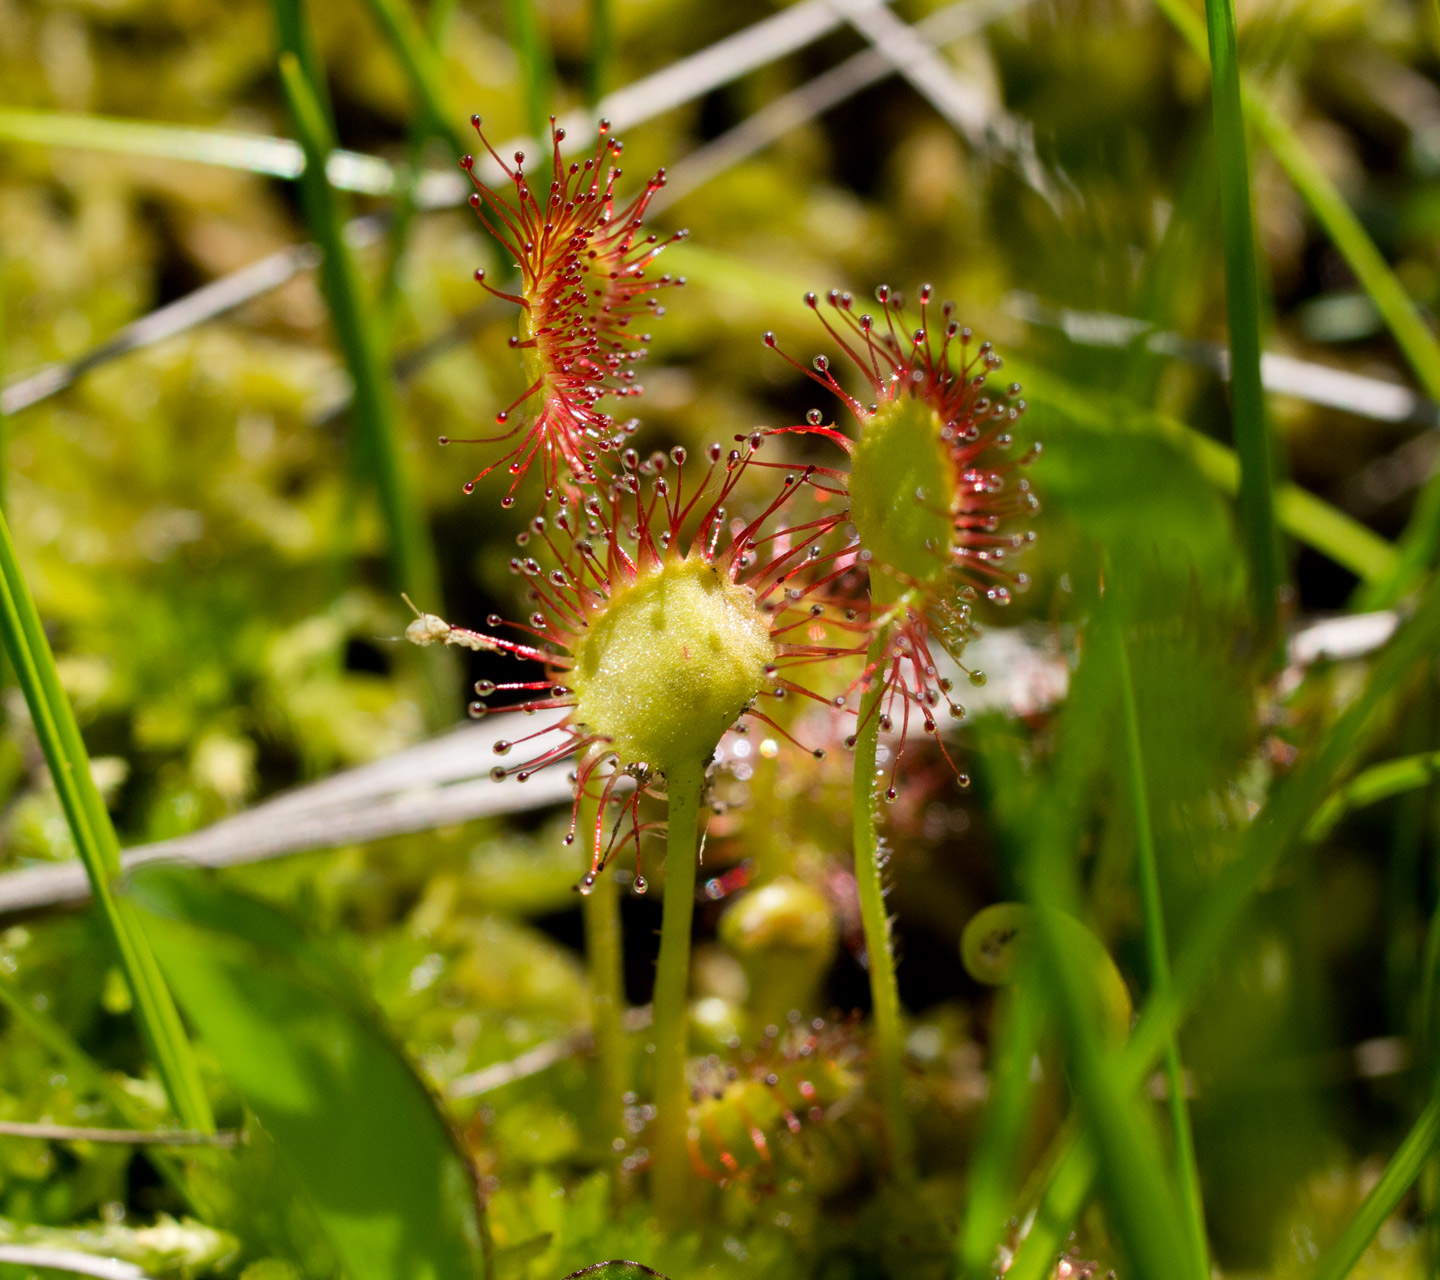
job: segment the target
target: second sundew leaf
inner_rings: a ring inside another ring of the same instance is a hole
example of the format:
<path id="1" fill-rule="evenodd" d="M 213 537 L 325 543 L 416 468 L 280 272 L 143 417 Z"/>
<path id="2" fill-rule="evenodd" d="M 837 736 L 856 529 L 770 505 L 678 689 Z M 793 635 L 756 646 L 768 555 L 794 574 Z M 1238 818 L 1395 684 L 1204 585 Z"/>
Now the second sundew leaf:
<path id="1" fill-rule="evenodd" d="M 472 1170 L 437 1105 L 349 974 L 281 912 L 223 887 L 200 873 L 155 866 L 136 876 L 129 890 L 182 1007 L 291 1167 L 352 1280 L 474 1280 L 484 1274 L 480 1212 Z"/>

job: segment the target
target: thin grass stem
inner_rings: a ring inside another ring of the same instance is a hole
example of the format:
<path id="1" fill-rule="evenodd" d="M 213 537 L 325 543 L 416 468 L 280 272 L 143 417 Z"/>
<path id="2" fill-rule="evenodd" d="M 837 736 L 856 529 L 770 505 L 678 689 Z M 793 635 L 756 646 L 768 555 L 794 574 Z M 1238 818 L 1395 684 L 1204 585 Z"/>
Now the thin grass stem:
<path id="1" fill-rule="evenodd" d="M 1357 809 L 1425 787 L 1440 779 L 1440 752 L 1425 752 L 1402 757 L 1371 766 L 1355 776 L 1350 782 L 1327 798 L 1306 827 L 1304 837 L 1307 842 L 1315 843 L 1324 839 L 1344 816 Z"/>
<path id="2" fill-rule="evenodd" d="M 195 1058 L 172 998 L 146 940 L 128 905 L 114 896 L 113 883 L 121 872 L 119 846 L 109 814 L 91 775 L 89 759 L 72 710 L 60 684 L 54 658 L 27 585 L 5 519 L 0 514 L 0 638 L 25 699 L 63 811 L 107 929 L 115 945 L 133 998 L 137 1023 L 177 1116 L 186 1128 L 212 1132 L 214 1122 Z"/>
<path id="3" fill-rule="evenodd" d="M 1270 800 L 1245 831 L 1239 853 L 1220 874 L 1201 903 L 1173 968 L 1173 983 L 1166 992 L 1152 992 L 1116 1070 L 1125 1090 L 1135 1092 L 1163 1054 L 1164 1046 L 1207 981 L 1251 901 L 1299 838 L 1337 776 L 1363 744 L 1374 718 L 1413 669 L 1440 649 L 1440 581 L 1432 579 L 1414 614 L 1380 655 L 1363 690 L 1312 754 L 1305 757 L 1271 795 Z M 1006 1280 L 1041 1280 L 1091 1193 L 1099 1164 L 1091 1135 L 1083 1130 L 1057 1164 L 1057 1172 L 1041 1198 L 1031 1232 L 1017 1252 Z"/>
<path id="4" fill-rule="evenodd" d="M 1212 68 L 1212 103 L 1224 249 L 1231 377 L 1230 384 L 1234 436 L 1241 469 L 1238 506 L 1250 570 L 1252 594 L 1262 633 L 1278 639 L 1279 592 L 1284 578 L 1273 491 L 1275 468 L 1273 439 L 1267 424 L 1260 364 L 1260 288 L 1254 240 L 1249 161 L 1242 104 L 1233 0 L 1205 0 Z"/>
<path id="5" fill-rule="evenodd" d="M 1034 906 L 1036 977 L 1064 1042 L 1077 1111 L 1094 1152 L 1111 1222 L 1137 1274 L 1150 1280 L 1173 1280 L 1178 1261 L 1186 1255 L 1186 1240 L 1175 1195 L 1152 1122 L 1148 1101 L 1137 1097 L 1122 1068 L 1128 1052 L 1121 1041 L 1125 1031 L 1107 1017 L 1101 974 L 1113 964 L 1101 944 L 1080 925 L 1082 897 L 1076 859 L 1077 831 L 1086 796 L 1095 781 L 1091 736 L 1076 727 L 1099 711 L 1099 681 L 1078 682 L 1066 710 L 1053 776 L 1036 805 L 1019 858 L 1019 877 L 1026 900 Z M 1100 662 L 1106 638 L 1102 629 L 1095 638 L 1103 643 L 1082 646 L 1091 664 Z M 1089 692 L 1093 706 L 1080 701 Z"/>
<path id="6" fill-rule="evenodd" d="M 102 151 L 111 154 L 194 162 L 287 178 L 297 177 L 304 161 L 292 141 L 255 134 L 176 126 L 82 114 L 15 108 L 0 109 L 0 139 L 48 146 Z"/>
<path id="7" fill-rule="evenodd" d="M 997 1247 L 1011 1213 L 1017 1163 L 1030 1114 L 1032 1094 L 1031 1069 L 1040 1041 L 1043 1018 L 1034 981 L 1019 981 L 1010 988 L 1002 1004 L 989 1093 L 969 1171 L 969 1187 L 958 1239 L 958 1275 L 964 1280 L 991 1280 L 995 1273 Z"/>
<path id="8" fill-rule="evenodd" d="M 534 0 L 505 0 L 506 25 L 512 45 L 520 63 L 522 88 L 527 128 L 532 139 L 543 146 L 548 134 L 548 124 L 553 96 L 554 72 L 548 45 Z"/>
<path id="9" fill-rule="evenodd" d="M 1126 768 L 1136 839 L 1137 863 L 1151 991 L 1167 992 L 1171 982 L 1169 954 L 1145 768 L 1144 753 L 1128 647 L 1114 601 L 1105 601 L 1119 680 Z M 1163 1058 L 1182 1221 L 1190 1246 L 1191 1260 L 1197 1280 L 1206 1280 L 1210 1273 L 1203 1203 L 1184 1082 L 1184 1074 L 1176 1035 L 1169 1037 Z"/>
<path id="10" fill-rule="evenodd" d="M 388 536 L 392 573 L 397 585 L 425 608 L 440 600 L 440 580 L 431 538 L 418 505 L 401 444 L 399 417 L 383 344 L 367 308 L 358 268 L 344 238 L 345 219 L 337 194 L 324 179 L 323 158 L 333 145 L 318 98 L 293 52 L 287 51 L 280 59 L 281 80 L 307 162 L 301 181 L 302 201 L 311 233 L 322 249 L 321 280 L 337 341 L 354 385 L 352 416 L 356 427 L 357 460 L 375 486 Z M 425 662 L 433 720 L 440 723 L 450 720 L 454 686 L 454 658 L 438 647 L 431 651 L 443 657 Z M 282 1 L 276 11 L 291 7 Z"/>
<path id="11" fill-rule="evenodd" d="M 304 0 L 272 0 L 281 55 L 288 53 L 295 59 L 313 102 L 312 112 L 317 119 L 309 132 L 330 141 L 336 133 L 336 120 L 328 89 L 324 65 L 309 24 L 305 18 Z M 304 147 L 305 140 L 302 136 L 299 140 L 305 153 L 306 167 L 323 172 L 323 163 L 316 165 L 316 155 Z M 322 159 L 333 147 L 333 142 L 318 153 Z"/>
<path id="12" fill-rule="evenodd" d="M 437 47 L 430 39 L 405 0 L 366 0 L 372 16 L 383 32 L 402 67 L 432 132 L 447 141 L 458 156 L 469 149 L 466 137 L 459 126 L 463 116 L 449 104 Z"/>
<path id="13" fill-rule="evenodd" d="M 410 126 L 405 163 L 400 168 L 395 199 L 391 209 L 386 242 L 386 253 L 378 292 L 379 312 L 387 348 L 392 347 L 398 318 L 401 298 L 400 279 L 403 260 L 418 207 L 416 197 L 425 154 L 425 145 L 436 129 L 423 108 Z M 430 48 L 438 55 L 459 0 L 434 0 L 429 10 L 426 35 Z"/>
<path id="14" fill-rule="evenodd" d="M 1241 81 L 1240 90 L 1244 114 L 1284 170 L 1368 296 L 1429 397 L 1440 400 L 1440 345 L 1418 308 L 1336 186 L 1292 130 L 1272 100 L 1252 84 Z M 1366 582 L 1357 596 L 1357 607 L 1370 609 L 1390 606 L 1415 585 L 1440 554 L 1440 474 L 1437 470 L 1424 487 L 1401 539 L 1398 561 L 1379 582 Z M 1207 58 L 1206 31 L 1183 0 L 1156 0 L 1157 5 L 1199 58 Z M 1207 14 L 1216 0 L 1207 0 Z"/>
<path id="15" fill-rule="evenodd" d="M 590 46 L 585 68 L 584 87 L 586 105 L 595 107 L 605 94 L 610 62 L 612 56 L 614 31 L 612 0 L 590 0 Z"/>
<path id="16" fill-rule="evenodd" d="M 1425 1107 L 1356 1214 L 1317 1265 L 1313 1280 L 1345 1280 L 1377 1233 L 1416 1179 L 1440 1140 L 1440 1096 L 1435 1096 Z"/>
<path id="17" fill-rule="evenodd" d="M 409 83 L 420 109 L 420 114 L 430 133 L 449 147 L 455 160 L 472 150 L 472 143 L 460 124 L 466 117 L 451 105 L 446 88 L 436 32 L 442 29 L 453 0 L 443 0 L 432 9 L 429 38 L 409 7 L 407 0 L 367 0 L 371 15 L 388 41 Z M 512 262 L 482 224 L 478 224 L 481 237 L 494 249 L 501 269 L 508 271 Z"/>
<path id="18" fill-rule="evenodd" d="M 690 1174 L 687 1141 L 689 1098 L 686 1075 L 688 1048 L 688 983 L 697 858 L 696 838 L 700 803 L 704 787 L 704 763 L 698 761 L 670 769 L 666 775 L 669 808 L 661 939 L 653 998 L 654 1093 L 656 1113 L 651 1169 L 651 1200 L 662 1223 L 674 1229 L 685 1221 L 690 1208 Z"/>
<path id="19" fill-rule="evenodd" d="M 1399 280 L 1336 187 L 1268 100 L 1252 90 L 1246 97 L 1249 117 L 1367 293 L 1430 398 L 1440 398 L 1440 345 Z M 1433 567 L 1440 552 L 1440 474 L 1438 470 L 1426 483 L 1414 505 L 1409 521 L 1398 542 L 1398 562 L 1391 574 L 1378 583 L 1368 584 L 1357 594 L 1357 608 L 1387 608 L 1414 587 L 1426 570 Z"/>
<path id="20" fill-rule="evenodd" d="M 877 754 L 881 704 L 885 687 L 882 671 L 890 640 L 889 627 L 881 627 L 872 638 L 866 658 L 867 668 L 872 674 L 859 706 L 853 777 L 853 840 L 855 869 L 872 1002 L 881 1105 L 893 1175 L 903 1182 L 915 1177 L 914 1136 L 904 1097 L 904 1036 L 889 917 L 886 905 L 876 797 Z"/>
<path id="21" fill-rule="evenodd" d="M 1102 1043 L 1100 1004 L 1084 964 L 1077 962 L 1068 949 L 1067 932 L 1061 926 L 1066 904 L 1075 898 L 1073 871 L 1062 871 L 1068 850 L 1033 848 L 1028 853 L 1027 895 L 1035 904 L 1039 950 L 1049 1000 L 1067 1044 L 1071 1076 L 1079 1107 L 1095 1146 L 1112 1220 L 1139 1275 L 1151 1280 L 1172 1280 L 1185 1246 L 1180 1216 L 1149 1116 L 1117 1070 L 1117 1054 Z M 1033 843 L 1054 845 L 1053 837 Z"/>

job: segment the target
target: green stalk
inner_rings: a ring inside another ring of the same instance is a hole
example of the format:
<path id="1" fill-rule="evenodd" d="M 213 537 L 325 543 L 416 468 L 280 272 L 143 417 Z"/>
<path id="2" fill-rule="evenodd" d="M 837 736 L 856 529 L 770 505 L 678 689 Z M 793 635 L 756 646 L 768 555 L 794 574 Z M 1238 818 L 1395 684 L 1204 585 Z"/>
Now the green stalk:
<path id="1" fill-rule="evenodd" d="M 1137 858 L 1148 962 L 1152 993 L 1166 993 L 1171 985 L 1169 953 L 1144 764 L 1144 754 L 1127 644 L 1113 602 L 1107 602 L 1119 678 L 1127 769 L 1136 834 Z M 1203 1204 L 1177 1037 L 1171 1034 L 1164 1047 L 1164 1064 L 1181 1211 L 1197 1280 L 1207 1280 L 1210 1274 Z"/>
<path id="2" fill-rule="evenodd" d="M 958 1275 L 964 1280 L 993 1280 L 997 1244 L 1011 1215 L 1014 1177 L 1030 1111 L 1031 1066 L 1040 1043 L 1042 1020 L 1036 985 L 1026 975 L 1006 992 L 991 1077 L 991 1087 L 970 1166 L 969 1189 L 958 1241 Z"/>
<path id="3" fill-rule="evenodd" d="M 623 974 L 623 946 L 618 889 L 612 869 L 600 874 L 582 897 L 587 964 L 591 993 L 592 1021 L 596 1062 L 596 1110 L 601 1138 L 607 1149 L 624 1134 L 624 1094 L 627 1088 L 626 1041 L 623 1024 L 625 1001 Z M 578 830 L 582 833 L 582 847 L 590 847 L 583 837 L 593 829 L 597 800 L 583 794 L 579 810 Z"/>
<path id="4" fill-rule="evenodd" d="M 590 0 L 590 49 L 586 64 L 584 85 L 586 105 L 594 107 L 604 95 L 606 79 L 613 46 L 613 15 L 612 0 Z"/>
<path id="5" fill-rule="evenodd" d="M 1336 776 L 1363 743 L 1373 715 L 1389 702 L 1401 680 L 1418 664 L 1440 650 L 1440 582 L 1433 578 L 1415 613 L 1376 660 L 1366 687 L 1317 747 L 1274 791 L 1265 807 L 1245 830 L 1238 856 L 1224 867 L 1202 902 L 1176 962 L 1170 989 L 1151 994 L 1117 1068 L 1122 1088 L 1132 1093 L 1141 1086 L 1220 958 L 1252 899 L 1296 842 Z M 1040 1280 L 1090 1195 L 1098 1165 L 1091 1136 L 1082 1132 L 1063 1158 L 1038 1208 L 1034 1226 L 1015 1256 L 1006 1280 Z"/>
<path id="6" fill-rule="evenodd" d="M 1361 283 L 1431 398 L 1440 399 L 1440 347 L 1410 297 L 1336 187 L 1295 134 L 1271 99 L 1248 81 L 1241 84 L 1242 107 L 1246 115 Z M 1158 7 L 1197 56 L 1208 61 L 1207 32 L 1183 0 L 1155 0 Z"/>
<path id="7" fill-rule="evenodd" d="M 73 712 L 62 690 L 49 644 L 21 570 L 5 519 L 0 517 L 0 637 L 28 706 L 58 796 L 103 919 L 112 938 L 133 997 L 138 1026 L 178 1118 L 185 1127 L 213 1133 L 214 1122 L 195 1059 L 177 1011 L 144 936 L 128 905 L 116 898 L 112 888 L 121 871 L 119 845 L 108 812 L 90 773 L 90 763 Z"/>
<path id="8" fill-rule="evenodd" d="M 1419 1174 L 1440 1139 L 1440 1096 L 1436 1096 L 1426 1106 L 1354 1217 L 1317 1265 L 1313 1280 L 1345 1280 L 1368 1246 Z"/>
<path id="9" fill-rule="evenodd" d="M 704 785 L 704 763 L 699 761 L 670 769 L 666 776 L 669 812 L 661 938 L 653 999 L 654 1086 L 656 1117 L 652 1152 L 651 1199 L 661 1222 L 674 1229 L 685 1221 L 690 1208 L 690 1175 L 687 1139 L 689 1096 L 685 1071 L 688 1052 L 688 981 L 697 856 L 696 842 L 699 808 Z"/>
<path id="10" fill-rule="evenodd" d="M 506 25 L 521 67 L 522 88 L 528 133 L 532 139 L 543 146 L 548 137 L 548 125 L 553 89 L 554 74 L 549 51 L 534 0 L 505 0 Z"/>
<path id="11" fill-rule="evenodd" d="M 1212 102 L 1224 248 L 1231 379 L 1230 384 L 1235 443 L 1241 469 L 1238 507 L 1250 565 L 1252 595 L 1263 633 L 1278 636 L 1278 605 L 1283 573 L 1274 499 L 1274 442 L 1267 426 L 1260 366 L 1260 290 L 1253 233 L 1249 164 L 1242 108 L 1233 0 L 1205 0 L 1212 66 Z"/>
<path id="12" fill-rule="evenodd" d="M 915 1176 L 915 1144 L 904 1096 L 904 1039 L 889 916 L 885 905 L 876 795 L 877 748 L 884 683 L 882 670 L 889 643 L 889 627 L 878 629 L 866 655 L 866 667 L 872 677 L 859 705 L 853 780 L 853 839 L 855 868 L 874 1017 L 877 1058 L 879 1062 L 881 1103 L 892 1168 L 896 1178 L 907 1182 Z"/>
<path id="13" fill-rule="evenodd" d="M 400 441 L 399 417 L 383 343 L 367 308 L 357 265 L 344 238 L 345 215 L 338 196 L 325 179 L 324 158 L 335 146 L 317 93 L 302 71 L 302 64 L 291 49 L 279 58 L 282 83 L 307 164 L 299 182 L 309 230 L 324 253 L 319 272 L 334 331 L 353 383 L 353 415 L 359 459 L 377 490 L 389 540 L 392 572 L 397 586 L 421 604 L 440 601 L 440 584 L 433 546 L 418 503 Z M 454 686 L 454 658 L 439 647 L 432 651 L 443 656 L 425 662 L 431 700 L 431 717 L 438 722 L 448 721 Z M 275 6 L 280 13 L 292 7 L 282 1 Z"/>

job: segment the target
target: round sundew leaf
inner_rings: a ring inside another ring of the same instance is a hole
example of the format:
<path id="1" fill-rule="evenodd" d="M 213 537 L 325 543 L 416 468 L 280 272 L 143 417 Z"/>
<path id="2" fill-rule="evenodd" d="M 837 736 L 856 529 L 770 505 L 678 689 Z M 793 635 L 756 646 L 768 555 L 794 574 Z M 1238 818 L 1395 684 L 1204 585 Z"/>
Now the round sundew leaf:
<path id="1" fill-rule="evenodd" d="M 943 573 L 950 562 L 956 482 L 941 431 L 941 420 L 927 402 L 906 397 L 883 404 L 866 422 L 854 449 L 850 478 L 850 516 L 864 548 L 872 553 L 873 563 L 899 573 L 916 582 L 931 582 Z"/>
<path id="2" fill-rule="evenodd" d="M 728 728 L 763 688 L 766 668 L 776 657 L 767 619 L 758 607 L 752 589 L 735 583 L 699 556 L 670 559 L 617 594 L 600 615 L 594 617 L 573 650 L 574 666 L 568 677 L 577 697 L 577 720 L 589 730 L 610 739 L 623 763 L 645 763 L 666 772 L 681 761 L 706 760 Z"/>

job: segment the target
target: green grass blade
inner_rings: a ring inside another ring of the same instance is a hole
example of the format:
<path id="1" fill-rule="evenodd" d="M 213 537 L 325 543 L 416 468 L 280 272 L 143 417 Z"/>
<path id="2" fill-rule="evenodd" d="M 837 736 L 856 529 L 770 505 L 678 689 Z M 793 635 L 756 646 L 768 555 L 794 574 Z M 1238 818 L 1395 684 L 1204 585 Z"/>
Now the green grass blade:
<path id="1" fill-rule="evenodd" d="M 1253 91 L 1247 97 L 1248 113 L 1260 136 L 1279 161 L 1370 298 L 1428 395 L 1440 400 L 1440 345 L 1404 288 L 1338 190 L 1267 98 Z M 1356 604 L 1362 608 L 1388 607 L 1415 586 L 1426 569 L 1433 567 L 1440 548 L 1440 476 L 1439 472 L 1426 483 L 1399 542 L 1399 560 L 1390 576 L 1361 590 Z"/>
<path id="2" fill-rule="evenodd" d="M 1283 573 L 1273 491 L 1275 465 L 1273 440 L 1268 428 L 1260 366 L 1260 289 L 1254 241 L 1249 162 L 1241 100 L 1235 18 L 1232 0 L 1205 0 L 1212 65 L 1212 101 L 1224 251 L 1231 377 L 1230 386 L 1234 436 L 1241 470 L 1238 505 L 1250 569 L 1252 593 L 1261 627 L 1268 634 L 1278 634 L 1278 605 Z"/>
<path id="3" fill-rule="evenodd" d="M 1373 719 L 1412 670 L 1440 649 L 1440 580 L 1432 580 L 1417 610 L 1376 660 L 1366 686 L 1312 755 L 1305 755 L 1245 831 L 1239 856 L 1230 862 L 1206 894 L 1174 967 L 1174 981 L 1168 992 L 1151 995 L 1118 1068 L 1127 1090 L 1138 1089 L 1219 960 L 1231 934 L 1259 889 L 1298 840 L 1337 777 L 1362 744 Z M 1006 1280 L 1039 1280 L 1089 1197 L 1098 1158 L 1088 1136 L 1082 1134 L 1059 1164 L 1059 1170 L 1043 1196 L 1034 1227 L 1017 1254 Z"/>
<path id="4" fill-rule="evenodd" d="M 1409 295 L 1337 188 L 1297 137 L 1271 99 L 1251 83 L 1241 83 L 1243 113 L 1280 164 L 1368 296 L 1428 395 L 1440 400 L 1440 345 Z M 1438 471 L 1426 484 L 1400 542 L 1400 554 L 1390 573 L 1361 590 L 1356 604 L 1364 608 L 1387 607 L 1413 587 L 1440 554 L 1440 475 Z M 1158 6 L 1197 55 L 1207 57 L 1206 31 L 1183 0 L 1155 0 Z M 1207 0 L 1207 13 L 1215 0 Z"/>
<path id="5" fill-rule="evenodd" d="M 1387 608 L 1399 601 L 1421 580 L 1426 570 L 1434 567 L 1440 557 L 1440 483 L 1434 475 L 1422 487 L 1415 502 L 1407 525 L 1399 540 L 1395 569 L 1380 582 L 1367 582 L 1355 593 L 1354 606 L 1360 610 Z"/>
<path id="6" fill-rule="evenodd" d="M 1012 1212 L 1013 1182 L 1032 1097 L 1031 1066 L 1039 1043 L 1042 1019 L 1037 987 L 1033 981 L 1021 981 L 1011 987 L 1003 1011 L 989 1093 L 969 1171 L 969 1187 L 958 1239 L 958 1274 L 965 1280 L 990 1280 L 994 1273 L 997 1246 Z"/>
<path id="7" fill-rule="evenodd" d="M 605 92 L 613 44 L 613 11 L 612 0 L 590 0 L 590 46 L 585 70 L 584 87 L 586 104 L 593 107 L 601 100 Z"/>
<path id="8" fill-rule="evenodd" d="M 200 1075 L 178 1014 L 144 936 L 127 908 L 114 897 L 111 884 L 120 871 L 119 845 L 107 809 L 91 776 L 89 759 L 69 702 L 62 691 L 50 647 L 21 569 L 5 518 L 0 514 L 0 637 L 27 703 L 60 803 L 104 920 L 114 942 L 133 997 L 137 1022 L 177 1116 L 185 1127 L 213 1132 L 214 1124 Z"/>
<path id="9" fill-rule="evenodd" d="M 1075 1136 L 1056 1165 L 1055 1172 L 1036 1207 L 1031 1229 L 1015 1253 L 1005 1280 L 1039 1280 L 1048 1275 L 1078 1216 L 1091 1197 L 1098 1172 L 1098 1160 L 1089 1133 L 1081 1129 Z"/>
<path id="10" fill-rule="evenodd" d="M 305 14 L 304 0 L 273 0 L 272 6 L 276 23 L 280 55 L 288 53 L 296 59 L 305 82 L 309 87 L 319 119 L 312 130 L 312 135 L 333 139 L 336 132 L 336 121 L 325 75 L 324 66 Z M 315 158 L 314 152 L 306 150 L 306 167 L 311 166 Z M 331 150 L 332 146 L 323 148 L 322 154 Z"/>
<path id="11" fill-rule="evenodd" d="M 1050 406 L 1084 425 L 1098 429 L 1143 430 L 1162 437 L 1190 458 L 1209 482 L 1226 495 L 1237 495 L 1241 481 L 1241 465 L 1235 451 L 1197 430 L 1167 415 L 1134 409 L 1118 401 L 1106 401 L 1063 384 L 1042 371 L 1012 357 L 1007 357 L 1007 369 L 1023 383 L 1028 401 Z M 1295 484 L 1287 482 L 1275 487 L 1276 513 L 1281 527 L 1294 538 L 1354 573 L 1364 582 L 1378 581 L 1393 572 L 1398 560 L 1394 546 L 1352 517 Z"/>
<path id="12" fill-rule="evenodd" d="M 1424 787 L 1440 778 L 1440 751 L 1406 756 L 1369 767 L 1325 800 L 1307 826 L 1304 838 L 1311 843 L 1323 840 L 1346 814 L 1388 798 Z"/>
<path id="13" fill-rule="evenodd" d="M 1243 111 L 1357 277 L 1426 390 L 1432 399 L 1440 399 L 1440 345 L 1425 323 L 1416 306 L 1344 198 L 1288 124 L 1271 99 L 1250 82 L 1241 83 Z M 1158 7 L 1198 57 L 1208 61 L 1207 31 L 1183 0 L 1155 0 Z"/>
<path id="14" fill-rule="evenodd" d="M 1146 778 L 1143 746 L 1128 647 L 1114 602 L 1108 599 L 1102 604 L 1109 625 L 1111 646 L 1115 656 L 1121 702 L 1125 760 L 1136 839 L 1137 871 L 1140 885 L 1146 947 L 1152 992 L 1167 992 L 1171 982 L 1169 951 Z M 1164 1063 L 1180 1204 L 1196 1280 L 1208 1280 L 1210 1273 L 1203 1203 L 1177 1038 L 1173 1034 L 1165 1044 Z"/>
<path id="15" fill-rule="evenodd" d="M 449 103 L 440 61 L 436 49 L 405 0 L 366 0 L 369 10 L 394 51 L 419 103 L 421 112 L 433 133 L 446 141 L 456 153 L 456 158 L 471 148 L 459 124 L 466 117 Z"/>
<path id="16" fill-rule="evenodd" d="M 1354 1217 L 1317 1265 L 1313 1280 L 1345 1280 L 1377 1233 L 1416 1179 L 1440 1138 L 1440 1097 L 1435 1097 L 1424 1109 Z"/>
<path id="17" fill-rule="evenodd" d="M 469 116 L 457 110 L 449 102 L 439 59 L 434 44 L 428 39 L 405 0 L 366 0 L 373 18 L 386 36 L 419 104 L 421 113 L 431 132 L 449 146 L 456 160 L 472 150 L 471 140 L 460 123 Z M 494 246 L 502 268 L 508 271 L 514 261 L 482 225 L 478 224 L 482 237 Z M 436 10 L 432 9 L 432 36 L 435 30 Z"/>
<path id="18" fill-rule="evenodd" d="M 416 500 L 400 441 L 399 417 L 382 342 L 366 305 L 358 268 L 344 239 L 345 217 L 336 194 L 322 177 L 319 162 L 332 145 L 321 108 L 293 52 L 281 55 L 281 79 L 308 164 L 300 185 L 310 232 L 322 249 L 321 280 L 334 330 L 354 385 L 353 417 L 361 460 L 377 490 L 390 544 L 390 553 L 396 585 L 410 594 L 422 608 L 435 608 L 440 600 L 439 578 L 432 542 Z M 438 674 L 432 682 L 438 709 L 450 696 Z"/>
<path id="19" fill-rule="evenodd" d="M 554 70 L 535 0 L 505 0 L 506 23 L 512 44 L 520 63 L 527 128 L 532 139 L 542 144 L 548 139 L 548 124 L 554 92 Z"/>
<path id="20" fill-rule="evenodd" d="M 1072 1085 L 1095 1150 L 1111 1219 L 1139 1276 L 1152 1280 L 1172 1280 L 1186 1247 L 1178 1210 L 1145 1102 L 1135 1097 L 1118 1068 L 1117 1052 L 1103 1043 L 1100 999 L 1085 965 L 1076 961 L 1061 921 L 1073 914 L 1079 898 L 1070 827 L 1080 789 L 1074 777 L 1060 777 L 1044 813 L 1037 817 L 1038 831 L 1025 855 L 1023 879 L 1028 896 L 1038 909 L 1034 913 L 1041 970 L 1051 1007 L 1066 1041 Z"/>
<path id="21" fill-rule="evenodd" d="M 407 157 L 402 180 L 398 184 L 387 235 L 386 257 L 378 292 L 380 317 L 387 347 L 392 347 L 400 303 L 400 277 L 404 256 L 417 211 L 416 194 L 427 140 L 436 132 L 434 123 L 423 113 L 411 124 L 407 145 Z M 429 11 L 427 42 L 433 52 L 440 50 L 459 0 L 434 0 Z"/>
<path id="22" fill-rule="evenodd" d="M 1109 1216 L 1138 1275 L 1156 1280 L 1172 1280 L 1187 1252 L 1174 1190 L 1164 1164 L 1148 1100 L 1140 1098 L 1120 1066 L 1125 1060 L 1122 1038 L 1130 1020 L 1105 1019 L 1102 973 L 1114 967 L 1107 951 L 1082 925 L 1082 897 L 1076 856 L 1080 819 L 1103 764 L 1095 748 L 1094 729 L 1113 699 L 1113 673 L 1103 636 L 1097 634 L 1075 676 L 1057 731 L 1056 763 L 1047 787 L 1036 798 L 1020 851 L 1019 877 L 1032 911 L 1038 974 L 1068 1051 L 1069 1071 L 1078 1113 L 1093 1146 Z"/>
<path id="23" fill-rule="evenodd" d="M 205 1042 L 285 1157 L 353 1280 L 475 1280 L 484 1270 L 478 1193 L 472 1167 L 435 1099 L 413 1070 L 354 977 L 274 907 L 221 888 L 204 872 L 156 866 L 135 873 L 128 893 L 144 916 L 174 988 Z"/>
<path id="24" fill-rule="evenodd" d="M 1415 304 L 1337 188 L 1283 118 L 1277 107 L 1254 87 L 1249 87 L 1245 99 L 1247 116 L 1270 151 L 1279 162 L 1365 290 L 1429 396 L 1440 400 L 1440 346 Z"/>

